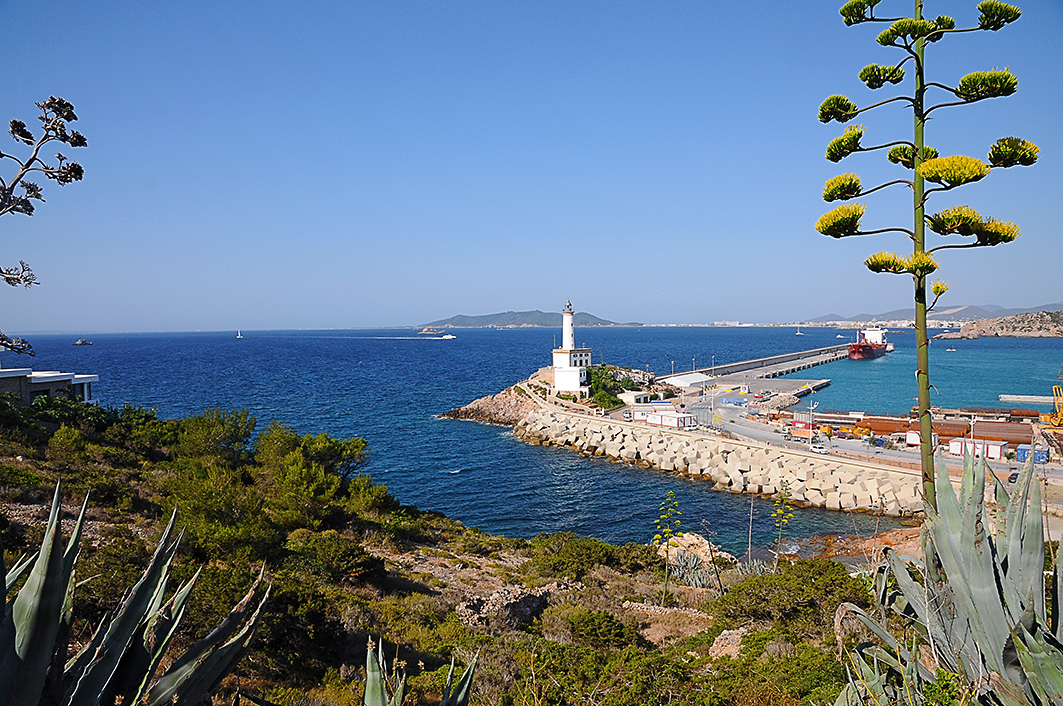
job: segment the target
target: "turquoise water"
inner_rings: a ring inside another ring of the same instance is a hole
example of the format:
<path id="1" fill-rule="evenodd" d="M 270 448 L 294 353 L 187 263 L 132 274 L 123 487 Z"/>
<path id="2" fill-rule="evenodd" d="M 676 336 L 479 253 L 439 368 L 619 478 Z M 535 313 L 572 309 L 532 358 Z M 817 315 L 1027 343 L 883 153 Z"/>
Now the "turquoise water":
<path id="1" fill-rule="evenodd" d="M 486 531 L 524 537 L 565 529 L 615 542 L 649 541 L 660 502 L 671 489 L 680 500 L 686 528 L 700 530 L 705 521 L 726 549 L 745 551 L 750 498 L 713 491 L 708 484 L 580 456 L 566 450 L 525 445 L 503 428 L 435 418 L 437 414 L 503 388 L 548 364 L 559 329 L 457 330 L 455 341 L 426 340 L 409 330 L 297 331 L 245 332 L 241 341 L 233 333 L 123 334 L 93 336 L 94 346 L 71 347 L 74 336 L 34 336 L 38 356 L 34 361 L 3 354 L 3 366 L 100 374 L 94 395 L 107 406 L 129 403 L 156 408 L 163 418 L 195 414 L 209 407 L 251 409 L 262 427 L 276 418 L 302 432 L 366 437 L 372 450 L 367 471 L 387 485 L 402 502 L 440 511 Z M 593 347 L 595 360 L 666 372 L 709 366 L 713 360 L 723 363 L 841 343 L 834 329 L 806 329 L 800 338 L 785 328 L 643 328 L 577 329 L 577 344 Z M 997 393 L 1048 394 L 1063 357 L 1062 340 L 998 340 L 949 342 L 958 351 L 947 354 L 941 341 L 934 344 L 932 362 L 937 405 L 997 405 Z M 803 372 L 803 377 L 831 377 L 835 383 L 816 395 L 823 408 L 905 413 L 914 397 L 914 335 L 896 334 L 897 351 L 876 361 L 841 361 Z M 790 537 L 874 531 L 875 518 L 801 509 L 789 529 Z M 763 546 L 772 542 L 771 503 L 754 498 L 754 543 Z"/>

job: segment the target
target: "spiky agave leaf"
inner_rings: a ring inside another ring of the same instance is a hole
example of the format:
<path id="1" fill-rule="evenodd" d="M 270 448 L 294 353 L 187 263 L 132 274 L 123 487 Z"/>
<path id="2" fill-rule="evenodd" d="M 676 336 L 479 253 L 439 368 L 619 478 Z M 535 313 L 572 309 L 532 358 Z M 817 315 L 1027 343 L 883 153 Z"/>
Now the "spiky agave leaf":
<path id="1" fill-rule="evenodd" d="M 52 659 L 70 579 L 66 574 L 60 522 L 61 508 L 61 485 L 57 483 L 44 539 L 32 570 L 12 605 L 4 625 L 0 632 L 0 690 L 10 695 L 10 704 L 36 704 L 42 693 Z"/>
<path id="2" fill-rule="evenodd" d="M 454 671 L 454 660 L 453 656 L 448 674 L 440 706 L 467 706 L 470 697 L 473 678 L 478 657 L 478 652 L 470 662 L 457 684 L 452 687 L 452 678 Z"/>
<path id="3" fill-rule="evenodd" d="M 96 652 L 80 674 L 71 675 L 76 680 L 71 690 L 68 703 L 72 706 L 94 706 L 108 687 L 121 659 L 126 652 L 137 630 L 146 618 L 170 563 L 176 551 L 180 538 L 170 543 L 176 517 L 175 509 L 148 565 L 137 582 L 127 593 L 105 632 L 103 640 Z"/>
<path id="4" fill-rule="evenodd" d="M 149 705 L 160 705 L 189 698 L 195 704 L 194 694 L 206 693 L 229 671 L 233 668 L 249 647 L 270 593 L 270 587 L 263 583 L 264 567 L 248 592 L 216 629 L 189 648 L 181 657 L 174 661 L 143 698 Z M 247 614 L 253 610 L 251 617 L 245 621 Z"/>

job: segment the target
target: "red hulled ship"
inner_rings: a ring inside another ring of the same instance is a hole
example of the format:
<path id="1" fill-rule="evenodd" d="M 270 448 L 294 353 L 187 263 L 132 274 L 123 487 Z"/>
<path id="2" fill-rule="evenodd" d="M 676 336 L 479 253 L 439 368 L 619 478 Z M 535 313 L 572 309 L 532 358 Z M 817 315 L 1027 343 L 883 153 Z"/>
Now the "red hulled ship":
<path id="1" fill-rule="evenodd" d="M 887 343 L 886 338 L 887 329 L 876 327 L 858 331 L 858 341 L 848 344 L 848 357 L 853 360 L 872 359 L 880 357 L 892 349 L 892 345 Z"/>

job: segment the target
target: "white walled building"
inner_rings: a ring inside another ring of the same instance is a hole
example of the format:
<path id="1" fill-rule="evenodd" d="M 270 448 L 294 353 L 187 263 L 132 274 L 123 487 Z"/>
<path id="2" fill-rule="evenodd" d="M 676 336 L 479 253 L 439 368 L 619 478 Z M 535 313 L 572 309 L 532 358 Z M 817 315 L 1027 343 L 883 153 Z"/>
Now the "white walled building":
<path id="1" fill-rule="evenodd" d="M 573 324 L 573 309 L 569 300 L 562 312 L 563 316 L 563 327 L 562 346 L 552 351 L 553 361 L 554 387 L 558 392 L 579 393 L 582 387 L 588 385 L 588 374 L 587 369 L 591 364 L 592 348 L 576 348 Z"/>

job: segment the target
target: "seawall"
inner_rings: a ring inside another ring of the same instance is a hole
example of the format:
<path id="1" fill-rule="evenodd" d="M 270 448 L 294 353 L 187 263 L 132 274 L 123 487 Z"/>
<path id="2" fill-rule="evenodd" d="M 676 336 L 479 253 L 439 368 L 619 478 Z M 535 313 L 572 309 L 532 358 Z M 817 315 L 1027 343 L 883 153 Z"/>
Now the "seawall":
<path id="1" fill-rule="evenodd" d="M 711 483 L 715 489 L 734 493 L 775 494 L 785 482 L 795 504 L 829 509 L 877 512 L 892 516 L 910 515 L 923 510 L 919 472 L 902 469 L 889 469 L 873 464 L 824 456 L 752 442 L 739 442 L 700 434 L 653 428 L 645 425 L 540 408 L 526 414 L 514 426 L 514 435 L 528 443 L 569 447 L 587 456 L 600 456 L 641 467 L 679 473 Z"/>

